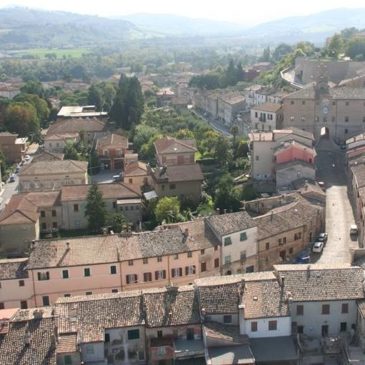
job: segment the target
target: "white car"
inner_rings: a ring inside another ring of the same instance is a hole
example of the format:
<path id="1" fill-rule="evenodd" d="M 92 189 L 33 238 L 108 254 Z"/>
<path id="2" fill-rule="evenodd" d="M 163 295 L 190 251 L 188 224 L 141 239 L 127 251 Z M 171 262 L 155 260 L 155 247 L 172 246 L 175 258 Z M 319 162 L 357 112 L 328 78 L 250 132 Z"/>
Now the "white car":
<path id="1" fill-rule="evenodd" d="M 321 253 L 323 251 L 324 243 L 325 242 L 315 242 L 312 248 L 312 252 L 317 253 Z"/>
<path id="2" fill-rule="evenodd" d="M 30 155 L 25 155 L 24 159 L 25 161 L 29 161 L 31 159 Z"/>

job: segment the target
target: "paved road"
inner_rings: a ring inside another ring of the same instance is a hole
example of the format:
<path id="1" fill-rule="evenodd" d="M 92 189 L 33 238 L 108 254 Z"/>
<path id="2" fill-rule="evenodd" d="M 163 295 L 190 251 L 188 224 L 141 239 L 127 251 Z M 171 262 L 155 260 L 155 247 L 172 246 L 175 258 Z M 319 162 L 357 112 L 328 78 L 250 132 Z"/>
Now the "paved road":
<path id="1" fill-rule="evenodd" d="M 328 234 L 328 241 L 322 253 L 318 259 L 318 263 L 351 263 L 350 247 L 357 246 L 357 241 L 352 241 L 349 234 L 349 226 L 354 223 L 354 218 L 353 213 L 347 193 L 347 186 L 345 168 L 344 152 L 336 145 L 328 139 L 322 139 L 317 146 L 317 175 L 320 180 L 325 182 L 326 186 L 326 230 Z"/>

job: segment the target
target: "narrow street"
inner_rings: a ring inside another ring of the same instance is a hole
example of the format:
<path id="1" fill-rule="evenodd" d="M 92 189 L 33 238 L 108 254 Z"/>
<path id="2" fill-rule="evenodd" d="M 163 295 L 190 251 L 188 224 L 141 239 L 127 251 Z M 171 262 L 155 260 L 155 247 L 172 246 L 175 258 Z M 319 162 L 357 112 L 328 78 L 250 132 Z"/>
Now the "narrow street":
<path id="1" fill-rule="evenodd" d="M 317 149 L 317 176 L 319 181 L 324 181 L 326 188 L 326 225 L 325 229 L 328 234 L 328 241 L 322 253 L 317 262 L 320 263 L 351 263 L 350 247 L 357 247 L 357 241 L 352 241 L 349 232 L 350 225 L 354 223 L 354 217 L 350 202 L 347 193 L 347 185 L 345 169 L 345 153 L 335 143 L 328 139 L 322 138 L 318 144 Z"/>

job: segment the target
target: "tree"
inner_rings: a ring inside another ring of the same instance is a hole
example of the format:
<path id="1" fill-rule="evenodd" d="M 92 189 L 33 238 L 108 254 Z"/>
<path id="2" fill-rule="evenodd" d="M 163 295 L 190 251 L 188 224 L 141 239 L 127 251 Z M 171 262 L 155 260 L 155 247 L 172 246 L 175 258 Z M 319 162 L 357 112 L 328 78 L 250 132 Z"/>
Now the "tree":
<path id="1" fill-rule="evenodd" d="M 39 81 L 29 80 L 20 89 L 22 93 L 29 94 L 34 94 L 40 96 L 38 97 L 43 97 L 45 92 L 43 87 L 41 83 Z"/>
<path id="2" fill-rule="evenodd" d="M 89 160 L 88 169 L 88 173 L 89 175 L 93 175 L 97 174 L 100 170 L 100 162 L 97 154 L 94 148 L 90 153 Z"/>
<path id="3" fill-rule="evenodd" d="M 351 59 L 359 61 L 365 60 L 365 39 L 359 37 L 359 38 L 354 37 L 354 38 L 349 41 L 346 53 Z"/>
<path id="4" fill-rule="evenodd" d="M 327 55 L 336 59 L 338 59 L 339 55 L 343 53 L 344 53 L 344 48 L 345 44 L 343 39 L 341 35 L 340 34 L 336 34 L 331 38 L 326 50 Z"/>
<path id="5" fill-rule="evenodd" d="M 219 164 L 223 167 L 227 165 L 232 159 L 232 155 L 230 147 L 230 145 L 227 138 L 222 135 L 220 135 L 216 141 L 215 144 L 215 151 L 214 156 Z"/>
<path id="6" fill-rule="evenodd" d="M 180 210 L 180 202 L 178 198 L 176 197 L 162 197 L 158 202 L 155 209 L 155 215 L 156 219 L 160 224 L 165 221 L 167 223 L 171 223 L 176 222 L 179 220 Z"/>
<path id="7" fill-rule="evenodd" d="M 128 230 L 128 222 L 126 218 L 123 214 L 119 212 L 115 212 L 115 213 L 108 214 L 107 219 L 107 225 L 110 226 L 111 226 L 111 228 L 114 232 L 119 233 L 123 231 L 123 230 L 127 228 Z"/>
<path id="8" fill-rule="evenodd" d="M 102 91 L 97 85 L 93 84 L 92 84 L 89 89 L 88 92 L 88 104 L 91 105 L 95 105 L 97 110 L 99 111 L 103 110 L 104 101 L 102 93 Z"/>
<path id="9" fill-rule="evenodd" d="M 215 194 L 215 208 L 223 209 L 227 209 L 229 211 L 238 211 L 240 207 L 240 197 L 238 193 L 234 189 L 233 179 L 231 175 L 225 174 L 220 178 Z"/>
<path id="10" fill-rule="evenodd" d="M 136 77 L 129 78 L 122 74 L 119 83 L 119 87 L 110 112 L 110 116 L 113 121 L 116 122 L 117 126 L 123 128 L 121 129 L 130 130 L 134 126 L 138 124 L 143 113 L 144 107 L 144 101 L 140 83 Z"/>
<path id="11" fill-rule="evenodd" d="M 34 106 L 37 112 L 37 117 L 41 125 L 44 126 L 48 121 L 50 113 L 50 110 L 46 101 L 42 98 L 35 94 L 29 94 L 21 93 L 14 98 L 14 101 L 23 102 L 27 102 Z"/>
<path id="12" fill-rule="evenodd" d="M 95 183 L 89 189 L 87 197 L 87 201 L 85 209 L 85 216 L 88 220 L 88 227 L 91 232 L 100 232 L 105 225 L 106 219 L 106 210 L 105 203 L 103 200 L 102 194 Z"/>
<path id="13" fill-rule="evenodd" d="M 14 102 L 9 105 L 6 110 L 5 117 L 5 125 L 8 131 L 12 132 L 17 133 L 21 136 L 28 136 L 32 133 L 38 132 L 39 128 L 39 120 L 37 116 L 37 112 L 34 106 L 27 102 Z"/>
<path id="14" fill-rule="evenodd" d="M 293 48 L 289 45 L 284 43 L 280 43 L 275 49 L 272 54 L 272 58 L 274 62 L 278 62 L 285 56 L 293 51 Z"/>
<path id="15" fill-rule="evenodd" d="M 67 160 L 79 160 L 79 155 L 76 147 L 74 143 L 69 141 L 68 141 L 65 146 L 64 149 L 64 159 Z"/>

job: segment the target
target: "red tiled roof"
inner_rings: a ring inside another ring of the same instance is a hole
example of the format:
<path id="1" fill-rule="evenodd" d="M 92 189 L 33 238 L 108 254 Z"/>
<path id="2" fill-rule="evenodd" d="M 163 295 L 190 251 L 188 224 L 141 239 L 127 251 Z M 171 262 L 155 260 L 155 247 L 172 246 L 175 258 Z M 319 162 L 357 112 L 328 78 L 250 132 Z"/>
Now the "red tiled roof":
<path id="1" fill-rule="evenodd" d="M 154 143 L 156 151 L 158 154 L 163 153 L 173 153 L 192 152 L 196 152 L 197 150 L 195 146 L 196 146 L 196 144 L 194 140 L 179 140 L 175 138 L 169 137 L 165 137 L 155 141 L 155 143 Z"/>

